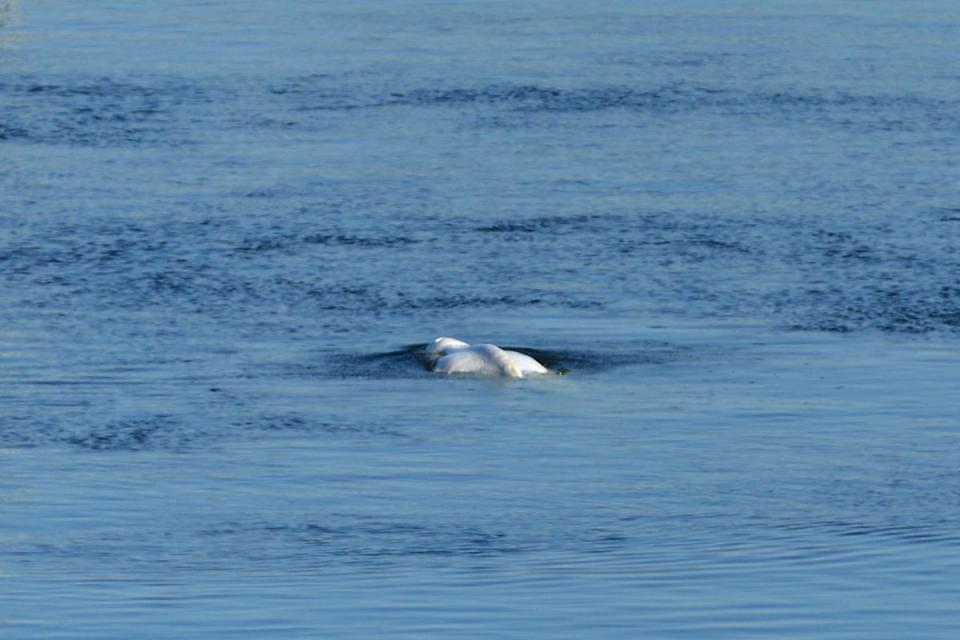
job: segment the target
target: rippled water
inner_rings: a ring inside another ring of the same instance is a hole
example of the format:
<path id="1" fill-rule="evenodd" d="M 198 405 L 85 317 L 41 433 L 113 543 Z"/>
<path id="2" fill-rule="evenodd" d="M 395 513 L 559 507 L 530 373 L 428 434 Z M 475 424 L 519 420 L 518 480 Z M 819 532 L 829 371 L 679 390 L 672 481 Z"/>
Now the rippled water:
<path id="1" fill-rule="evenodd" d="M 950 3 L 727 3 L 541 2 L 159 3 L 0 2 L 0 631 L 11 638 L 577 637 L 954 638 L 960 628 L 960 368 L 960 253 L 958 13 Z M 439 334 L 517 347 L 570 374 L 514 382 L 438 376 L 425 371 L 416 350 Z"/>

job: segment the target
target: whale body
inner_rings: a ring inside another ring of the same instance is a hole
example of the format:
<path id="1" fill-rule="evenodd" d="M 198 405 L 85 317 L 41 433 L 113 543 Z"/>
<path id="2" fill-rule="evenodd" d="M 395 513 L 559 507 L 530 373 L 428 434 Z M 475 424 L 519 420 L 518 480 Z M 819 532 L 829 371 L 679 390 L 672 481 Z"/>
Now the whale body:
<path id="1" fill-rule="evenodd" d="M 432 371 L 450 374 L 457 373 L 468 373 L 516 378 L 522 378 L 531 374 L 541 374 L 549 372 L 546 368 L 530 356 L 515 351 L 505 350 L 493 344 L 479 344 L 473 345 L 454 338 L 440 337 L 428 345 L 426 351 L 433 363 Z"/>

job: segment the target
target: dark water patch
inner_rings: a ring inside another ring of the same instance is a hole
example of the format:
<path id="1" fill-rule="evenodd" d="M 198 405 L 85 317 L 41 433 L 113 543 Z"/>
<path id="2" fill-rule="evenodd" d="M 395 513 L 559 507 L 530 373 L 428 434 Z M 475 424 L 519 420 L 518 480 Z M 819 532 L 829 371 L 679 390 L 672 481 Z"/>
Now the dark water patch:
<path id="1" fill-rule="evenodd" d="M 6 121 L 2 131 L 16 131 L 18 138 L 46 144 L 64 144 L 80 146 L 185 145 L 189 140 L 185 124 L 181 119 L 186 113 L 211 104 L 212 99 L 204 88 L 196 84 L 173 78 L 140 78 L 135 82 L 110 77 L 92 78 L 71 78 L 54 83 L 25 75 L 0 86 L 0 94 L 10 106 L 0 111 Z"/>
<path id="2" fill-rule="evenodd" d="M 860 537 L 890 539 L 906 543 L 960 545 L 960 535 L 957 531 L 957 522 L 950 520 L 941 520 L 929 523 L 874 523 L 863 521 L 831 520 L 809 522 L 784 525 L 783 530 L 807 534 L 813 532 L 852 538 Z"/>
<path id="3" fill-rule="evenodd" d="M 522 220 L 506 220 L 475 228 L 478 232 L 505 234 L 546 232 L 577 233 L 590 231 L 597 232 L 609 226 L 609 217 L 597 215 L 576 215 L 572 216 L 545 216 Z"/>
<path id="4" fill-rule="evenodd" d="M 429 367 L 430 361 L 425 351 L 427 343 L 410 345 L 396 350 L 373 354 L 335 353 L 324 356 L 325 368 L 316 370 L 317 375 L 329 375 L 346 378 L 406 378 L 425 375 Z"/>
<path id="5" fill-rule="evenodd" d="M 271 516 L 198 523 L 193 519 L 182 519 L 174 529 L 153 526 L 150 530 L 122 531 L 105 527 L 93 532 L 77 532 L 66 539 L 21 540 L 7 552 L 23 561 L 38 558 L 85 563 L 93 561 L 124 567 L 151 567 L 235 570 L 238 564 L 252 570 L 281 569 L 286 573 L 312 572 L 335 566 L 363 566 L 416 565 L 432 559 L 453 560 L 493 559 L 549 554 L 602 556 L 629 547 L 631 540 L 625 533 L 597 527 L 549 529 L 529 523 L 525 527 L 512 522 L 476 523 L 468 520 L 445 518 L 413 522 L 397 519 L 337 513 L 317 513 L 301 518 L 282 513 Z"/>
<path id="6" fill-rule="evenodd" d="M 653 61 L 645 60 L 640 60 L 622 57 L 609 61 L 615 64 L 621 64 L 629 66 L 636 66 L 650 64 L 661 66 L 683 68 L 700 68 L 710 66 L 717 66 L 725 64 L 736 58 L 735 54 L 702 53 L 698 54 L 691 53 L 677 56 L 661 58 Z"/>
<path id="7" fill-rule="evenodd" d="M 118 566 L 143 568 L 157 566 L 190 569 L 236 569 L 238 563 L 252 569 L 278 569 L 288 573 L 295 564 L 294 573 L 320 570 L 335 565 L 358 566 L 418 562 L 425 557 L 448 558 L 493 558 L 544 549 L 546 542 L 538 537 L 489 527 L 455 523 L 416 523 L 334 514 L 329 517 L 288 521 L 251 518 L 245 521 L 225 521 L 199 526 L 183 523 L 175 530 L 127 532 L 108 530 L 73 535 L 69 541 L 23 541 L 7 551 L 25 562 L 35 557 L 68 562 L 100 562 Z"/>
<path id="8" fill-rule="evenodd" d="M 698 107 L 709 93 L 699 89 L 673 85 L 644 89 L 622 86 L 568 89 L 531 85 L 491 85 L 480 88 L 418 89 L 397 96 L 403 103 L 421 106 L 457 106 L 470 105 L 507 108 L 514 111 L 567 113 L 590 112 L 618 109 L 652 112 L 676 112 Z"/>
<path id="9" fill-rule="evenodd" d="M 56 428 L 50 424 L 49 420 L 44 420 L 15 415 L 0 416 L 0 446 L 7 448 L 27 448 L 37 446 L 49 438 L 48 433 Z"/>
<path id="10" fill-rule="evenodd" d="M 387 287 L 367 276 L 359 279 L 350 276 L 356 269 L 329 270 L 313 269 L 304 260 L 285 268 L 283 264 L 260 264 L 258 269 L 235 265 L 214 253 L 195 253 L 192 248 L 164 247 L 162 243 L 120 243 L 63 249 L 32 247 L 11 250 L 2 254 L 6 278 L 21 284 L 30 283 L 21 302 L 39 306 L 60 305 L 68 308 L 93 303 L 117 309 L 182 309 L 220 317 L 223 313 L 238 319 L 237 308 L 284 309 L 305 313 L 314 311 L 406 314 L 480 308 L 547 307 L 577 309 L 601 309 L 604 301 L 556 292 L 520 292 L 495 295 L 444 293 L 445 286 L 433 286 L 428 293 L 414 283 L 404 287 Z M 259 257 L 272 261 L 281 255 L 297 258 L 297 248 L 283 251 L 251 247 L 233 254 L 239 257 Z M 347 250 L 382 251 L 388 247 L 375 248 L 351 241 L 341 247 Z M 387 241 L 390 247 L 406 246 Z"/>
<path id="11" fill-rule="evenodd" d="M 171 416 L 159 415 L 141 419 L 131 419 L 112 422 L 97 426 L 86 432 L 65 437 L 65 442 L 82 448 L 97 451 L 136 451 L 148 449 L 182 450 L 195 446 L 197 433 L 187 425 Z"/>
<path id="12" fill-rule="evenodd" d="M 330 514 L 324 518 L 313 518 L 290 522 L 266 521 L 228 522 L 203 529 L 197 536 L 228 548 L 272 550 L 278 555 L 263 555 L 250 559 L 257 562 L 268 562 L 292 554 L 300 558 L 304 568 L 340 563 L 359 565 L 420 561 L 426 558 L 497 558 L 505 556 L 537 554 L 541 552 L 603 554 L 613 552 L 628 545 L 630 539 L 622 533 L 601 528 L 550 530 L 534 526 L 518 526 L 514 523 L 505 523 L 499 527 L 494 523 L 478 524 L 448 519 L 412 522 L 344 514 Z"/>
<path id="13" fill-rule="evenodd" d="M 11 140 L 21 138 L 28 138 L 28 133 L 25 129 L 0 123 L 0 141 Z"/>
<path id="14" fill-rule="evenodd" d="M 942 331 L 955 331 L 960 328 L 960 286 L 945 285 L 933 290 L 918 289 L 909 285 L 897 284 L 887 284 L 850 290 L 817 291 L 819 300 L 813 300 L 814 296 L 809 296 L 802 309 L 786 312 L 793 315 L 807 314 L 808 317 L 797 320 L 792 326 L 797 329 L 836 332 L 875 330 L 894 333 L 921 334 Z"/>
<path id="15" fill-rule="evenodd" d="M 326 322 L 350 322 L 350 313 L 401 316 L 448 311 L 545 308 L 601 311 L 629 297 L 690 302 L 689 311 L 749 315 L 767 309 L 777 323 L 798 328 L 831 331 L 875 330 L 914 333 L 957 330 L 960 310 L 954 273 L 960 266 L 948 234 L 929 231 L 927 241 L 908 241 L 895 231 L 852 224 L 807 229 L 787 221 L 738 218 L 736 222 L 717 216 L 678 212 L 598 215 L 542 216 L 477 227 L 478 235 L 455 248 L 435 240 L 444 230 L 426 226 L 422 236 L 405 233 L 263 231 L 220 218 L 170 222 L 102 220 L 89 223 L 36 224 L 0 242 L 0 277 L 22 304 L 40 308 L 176 309 L 237 322 L 269 315 L 271 321 L 303 322 L 310 314 L 323 313 Z M 520 265 L 517 256 L 497 246 L 514 238 L 522 239 L 548 260 Z M 449 281 L 438 275 L 442 265 L 456 259 L 466 250 L 476 265 Z M 568 288 L 542 284 L 568 278 L 593 278 L 605 286 Z M 403 272 L 411 277 L 391 282 L 390 276 Z M 554 256 L 570 256 L 571 267 Z"/>
<path id="16" fill-rule="evenodd" d="M 271 82 L 266 88 L 267 94 L 292 104 L 297 112 L 351 111 L 363 108 L 379 107 L 396 102 L 396 98 L 388 93 L 364 86 L 362 74 L 354 77 L 348 74 L 309 74 Z"/>
<path id="17" fill-rule="evenodd" d="M 129 452 L 149 450 L 190 451 L 209 446 L 212 435 L 179 416 L 161 414 L 107 421 L 92 421 L 87 416 L 71 413 L 54 418 L 44 419 L 10 416 L 0 421 L 0 447 L 29 448 L 56 445 L 67 445 L 91 451 L 108 452 Z"/>
<path id="18" fill-rule="evenodd" d="M 876 330 L 897 333 L 924 333 L 956 330 L 960 303 L 956 274 L 960 263 L 951 229 L 932 227 L 923 219 L 910 219 L 897 226 L 881 224 L 823 228 L 795 235 L 791 243 L 783 242 L 777 256 L 800 275 L 807 286 L 783 291 L 775 296 L 778 308 L 800 328 L 831 331 Z"/>
<path id="19" fill-rule="evenodd" d="M 694 238 L 687 241 L 687 244 L 692 247 L 700 247 L 708 249 L 724 251 L 731 251 L 739 253 L 750 253 L 753 251 L 736 242 L 721 240 L 710 238 Z"/>
<path id="20" fill-rule="evenodd" d="M 183 91 L 183 85 L 161 87 L 118 81 L 109 77 L 103 77 L 85 82 L 72 82 L 68 84 L 45 84 L 40 81 L 32 81 L 24 77 L 19 84 L 7 86 L 11 93 L 41 94 L 55 96 L 61 98 L 84 97 L 103 98 L 119 100 L 160 98 L 170 93 L 173 88 L 179 93 Z"/>
<path id="21" fill-rule="evenodd" d="M 883 133 L 924 130 L 955 131 L 960 119 L 957 114 L 958 103 L 954 100 L 937 99 L 909 94 L 862 94 L 816 88 L 803 90 L 787 89 L 777 91 L 750 92 L 724 95 L 717 105 L 726 115 L 751 116 L 762 116 L 780 124 L 799 122 L 819 128 L 835 128 L 862 133 Z"/>
<path id="22" fill-rule="evenodd" d="M 664 343 L 645 343 L 632 345 L 625 349 L 621 346 L 606 352 L 595 350 L 549 350 L 519 346 L 506 346 L 502 348 L 523 353 L 532 356 L 550 370 L 563 370 L 570 373 L 583 373 L 607 371 L 627 366 L 665 364 L 676 361 L 685 354 L 685 349 Z"/>
<path id="23" fill-rule="evenodd" d="M 277 95 L 299 94 L 310 93 L 317 90 L 318 86 L 325 86 L 330 83 L 333 79 L 330 74 L 310 74 L 308 75 L 288 79 L 282 82 L 270 85 L 267 90 L 272 94 Z"/>
<path id="24" fill-rule="evenodd" d="M 83 227 L 66 224 L 59 229 L 57 237 L 35 236 L 29 244 L 12 242 L 8 248 L 0 247 L 0 259 L 9 262 L 18 272 L 23 273 L 53 269 L 66 272 L 81 268 L 92 268 L 118 263 L 155 260 L 158 254 L 172 254 L 177 250 L 163 237 L 150 237 L 150 232 L 138 227 L 125 225 L 106 227 L 94 225 Z"/>
<path id="25" fill-rule="evenodd" d="M 517 113 L 589 113 L 616 109 L 642 112 L 675 113 L 692 110 L 720 102 L 725 91 L 718 88 L 672 84 L 649 87 L 636 87 L 620 85 L 573 88 L 526 84 L 490 84 L 473 87 L 390 89 L 364 86 L 360 81 L 337 81 L 326 76 L 294 79 L 270 87 L 269 93 L 293 102 L 299 111 L 349 111 L 368 108 L 403 107 L 425 108 L 442 107 L 470 107 L 478 110 L 493 109 Z"/>
<path id="26" fill-rule="evenodd" d="M 243 241 L 237 248 L 237 252 L 263 252 L 277 250 L 295 250 L 298 245 L 333 246 L 359 247 L 366 248 L 380 248 L 399 247 L 420 244 L 422 240 L 406 236 L 394 236 L 374 237 L 335 233 L 314 233 L 302 235 L 277 235 L 269 237 L 251 239 Z"/>
<path id="27" fill-rule="evenodd" d="M 325 439 L 329 437 L 355 437 L 396 438 L 407 439 L 409 435 L 387 424 L 366 422 L 354 423 L 345 421 L 319 420 L 295 414 L 277 414 L 275 415 L 265 415 L 233 422 L 230 428 L 231 432 L 239 431 L 246 437 L 256 434 L 269 435 L 277 433 L 293 433 Z"/>
<path id="28" fill-rule="evenodd" d="M 905 94 L 871 94 L 812 88 L 802 90 L 789 88 L 765 91 L 744 91 L 729 87 L 677 82 L 650 86 L 613 85 L 586 87 L 559 87 L 527 84 L 494 84 L 471 87 L 425 88 L 384 90 L 377 87 L 366 87 L 360 82 L 337 81 L 326 76 L 318 76 L 308 79 L 294 79 L 270 89 L 271 94 L 295 101 L 299 110 L 333 111 L 402 106 L 422 108 L 444 107 L 469 108 L 481 112 L 584 114 L 613 110 L 656 115 L 691 114 L 705 110 L 732 117 L 755 116 L 795 119 L 810 123 L 850 129 L 881 131 L 912 130 L 931 127 L 941 130 L 955 130 L 960 119 L 956 101 Z"/>
<path id="29" fill-rule="evenodd" d="M 941 215 L 939 219 L 942 222 L 960 222 L 960 207 L 944 207 L 934 210 Z"/>
<path id="30" fill-rule="evenodd" d="M 230 129 L 247 131 L 303 128 L 312 121 L 304 112 L 341 112 L 401 106 L 420 109 L 438 107 L 471 108 L 480 117 L 494 123 L 497 113 L 528 114 L 586 114 L 616 110 L 655 116 L 697 113 L 705 110 L 730 117 L 761 116 L 782 122 L 799 119 L 813 125 L 876 131 L 914 130 L 920 128 L 955 131 L 959 123 L 956 102 L 901 94 L 873 95 L 813 89 L 747 92 L 727 88 L 678 83 L 644 86 L 555 87 L 538 85 L 498 84 L 473 87 L 394 89 L 366 85 L 363 79 L 320 74 L 273 83 L 264 90 L 277 101 L 277 112 L 267 117 L 243 109 L 243 96 L 222 86 L 170 77 L 139 77 L 133 82 L 120 77 L 62 79 L 58 81 L 27 76 L 0 85 L 0 94 L 19 107 L 2 110 L 5 122 L 0 131 L 0 139 L 20 138 L 46 143 L 92 146 L 184 145 L 196 142 L 195 126 L 217 117 L 215 105 L 234 103 L 236 108 L 219 116 Z M 25 108 L 33 114 L 28 120 L 22 115 Z"/>
<path id="31" fill-rule="evenodd" d="M 477 231 L 493 233 L 532 233 L 538 230 L 538 225 L 535 223 L 511 222 L 501 222 L 490 225 L 476 228 Z"/>
<path id="32" fill-rule="evenodd" d="M 342 516 L 331 516 L 328 521 L 293 523 L 228 523 L 203 530 L 199 535 L 217 540 L 228 547 L 237 544 L 248 549 L 252 541 L 260 541 L 256 546 L 275 549 L 279 552 L 312 555 L 315 563 L 328 563 L 337 559 L 350 563 L 361 563 L 422 556 L 456 557 L 493 556 L 531 551 L 536 547 L 528 540 L 522 540 L 515 533 L 456 525 L 416 524 Z"/>
<path id="33" fill-rule="evenodd" d="M 91 420 L 88 416 L 73 414 L 62 416 L 57 420 L 42 421 L 25 417 L 9 416 L 0 421 L 0 447 L 25 448 L 65 445 L 95 452 L 119 452 L 160 451 L 184 453 L 202 452 L 229 441 L 268 438 L 283 434 L 291 434 L 323 440 L 331 438 L 373 438 L 410 439 L 410 435 L 385 422 L 318 419 L 300 414 L 262 414 L 236 420 L 211 412 L 191 416 L 162 414 L 105 421 Z M 215 406 L 232 407 L 242 406 L 247 399 L 230 394 L 230 399 L 213 402 Z M 211 394 L 224 391 L 218 388 L 209 390 Z"/>
<path id="34" fill-rule="evenodd" d="M 413 238 L 400 236 L 394 237 L 364 237 L 340 234 L 311 234 L 303 237 L 303 242 L 310 244 L 328 245 L 327 244 L 348 246 L 371 247 L 382 247 L 405 246 L 414 244 L 418 244 L 422 241 Z"/>
<path id="35" fill-rule="evenodd" d="M 545 292 L 541 295 L 504 294 L 500 295 L 474 295 L 455 293 L 440 295 L 421 296 L 408 295 L 397 305 L 407 312 L 425 310 L 437 311 L 476 308 L 492 309 L 501 308 L 549 307 L 576 309 L 602 309 L 604 302 L 560 294 Z"/>
<path id="36" fill-rule="evenodd" d="M 868 234 L 858 237 L 849 232 L 819 230 L 814 233 L 814 246 L 818 248 L 827 259 L 840 260 L 852 260 L 862 262 L 878 263 L 882 261 L 882 257 L 877 247 L 869 242 L 871 238 Z M 874 243 L 877 238 L 873 237 Z"/>
<path id="37" fill-rule="evenodd" d="M 762 247 L 731 239 L 720 239 L 694 236 L 686 237 L 665 237 L 655 232 L 640 240 L 621 239 L 616 242 L 617 251 L 622 254 L 649 254 L 653 253 L 680 259 L 699 261 L 708 258 L 725 257 L 732 253 L 747 256 L 755 255 L 763 251 Z"/>

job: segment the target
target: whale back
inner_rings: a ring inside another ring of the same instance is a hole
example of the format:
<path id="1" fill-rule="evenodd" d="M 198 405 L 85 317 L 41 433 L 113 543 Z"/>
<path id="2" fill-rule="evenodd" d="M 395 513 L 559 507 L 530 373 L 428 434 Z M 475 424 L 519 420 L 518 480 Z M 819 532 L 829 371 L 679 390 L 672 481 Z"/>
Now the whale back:
<path id="1" fill-rule="evenodd" d="M 494 345 L 488 344 L 481 344 L 460 349 L 456 349 L 438 359 L 434 366 L 433 371 L 443 373 L 470 373 L 502 376 L 516 378 L 522 378 L 523 374 L 521 370 L 505 351 Z"/>
<path id="2" fill-rule="evenodd" d="M 489 361 L 494 368 L 502 375 L 515 378 L 523 378 L 523 373 L 513 360 L 505 351 L 494 345 L 490 344 L 480 344 L 471 348 L 480 354 L 482 354 L 485 360 Z"/>
<path id="3" fill-rule="evenodd" d="M 427 346 L 426 351 L 431 354 L 444 353 L 448 353 L 453 351 L 470 347 L 468 343 L 462 341 L 454 338 L 446 337 L 439 337 L 434 340 Z"/>
<path id="4" fill-rule="evenodd" d="M 521 372 L 525 374 L 531 373 L 542 374 L 548 371 L 545 367 L 532 357 L 522 353 L 505 349 L 504 352 Z"/>
<path id="5" fill-rule="evenodd" d="M 424 352 L 428 370 L 444 373 L 471 373 L 501 376 L 515 378 L 523 378 L 527 374 L 543 374 L 549 371 L 533 357 L 515 351 L 505 350 L 495 345 L 487 343 L 473 345 L 457 339 L 448 337 L 439 337 L 427 345 Z"/>

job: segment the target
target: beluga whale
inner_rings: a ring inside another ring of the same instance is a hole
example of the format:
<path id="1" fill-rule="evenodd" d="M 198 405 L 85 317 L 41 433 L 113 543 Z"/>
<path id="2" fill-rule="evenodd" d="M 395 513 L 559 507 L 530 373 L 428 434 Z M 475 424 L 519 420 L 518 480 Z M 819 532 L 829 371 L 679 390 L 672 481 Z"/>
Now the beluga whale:
<path id="1" fill-rule="evenodd" d="M 532 357 L 515 351 L 505 350 L 493 344 L 470 344 L 454 338 L 440 336 L 427 345 L 426 352 L 430 369 L 435 372 L 450 374 L 464 373 L 515 378 L 522 378 L 532 375 L 549 373 L 549 370 Z"/>

